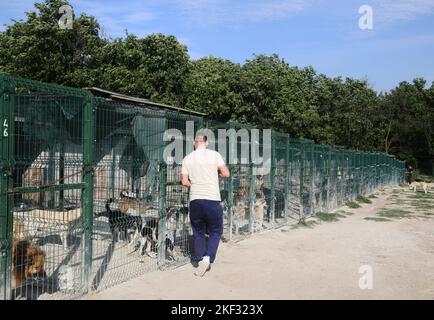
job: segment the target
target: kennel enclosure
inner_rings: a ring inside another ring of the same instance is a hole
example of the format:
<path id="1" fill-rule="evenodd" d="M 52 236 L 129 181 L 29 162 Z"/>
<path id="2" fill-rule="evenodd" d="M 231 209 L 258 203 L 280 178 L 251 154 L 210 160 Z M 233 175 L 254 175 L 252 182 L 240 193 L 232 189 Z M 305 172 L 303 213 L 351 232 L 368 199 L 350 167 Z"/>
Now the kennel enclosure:
<path id="1" fill-rule="evenodd" d="M 205 130 L 216 137 L 215 149 L 223 155 L 229 166 L 231 178 L 220 181 L 224 216 L 224 240 L 229 241 L 269 229 L 293 223 L 318 213 L 332 210 L 361 195 L 367 195 L 384 186 L 403 182 L 404 163 L 387 154 L 366 152 L 316 144 L 312 141 L 292 138 L 287 134 L 272 130 L 268 141 L 261 128 L 232 122 L 222 123 L 208 119 L 204 114 L 129 97 L 94 88 L 83 90 L 28 80 L 0 73 L 1 154 L 0 203 L 0 299 L 74 299 L 96 290 L 100 290 L 148 272 L 173 268 L 189 262 L 192 238 L 188 217 L 188 191 L 180 185 L 180 164 L 174 161 L 174 155 L 165 155 L 164 150 L 171 141 L 165 135 L 169 129 L 178 131 L 186 153 L 191 149 L 192 140 L 187 131 Z M 141 254 L 129 217 L 138 217 L 144 224 L 156 220 L 157 242 L 148 246 L 148 254 Z M 31 272 L 34 262 L 22 252 L 27 259 L 17 260 L 16 244 L 22 242 L 38 247 L 43 253 L 43 276 L 36 276 Z M 264 156 L 264 150 L 270 150 L 269 170 L 261 171 L 264 165 L 254 161 L 253 150 Z M 16 285 L 16 277 L 21 271 L 23 280 Z M 219 130 L 225 130 L 225 135 L 219 137 Z M 257 128 L 262 135 L 254 135 Z"/>

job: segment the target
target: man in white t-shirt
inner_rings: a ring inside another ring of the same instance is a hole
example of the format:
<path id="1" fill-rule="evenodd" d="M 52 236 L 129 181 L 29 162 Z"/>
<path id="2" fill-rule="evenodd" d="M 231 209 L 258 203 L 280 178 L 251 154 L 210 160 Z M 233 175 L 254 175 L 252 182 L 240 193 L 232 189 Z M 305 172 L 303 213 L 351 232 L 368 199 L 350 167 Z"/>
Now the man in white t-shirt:
<path id="1" fill-rule="evenodd" d="M 194 142 L 195 150 L 184 158 L 182 162 L 182 169 L 181 173 L 183 186 L 190 188 L 190 219 L 193 231 L 195 259 L 198 265 L 194 275 L 202 276 L 210 269 L 211 263 L 214 262 L 223 230 L 223 211 L 220 204 L 219 175 L 224 178 L 228 178 L 230 173 L 221 156 L 218 152 L 207 149 L 208 144 L 206 135 L 197 134 Z M 205 235 L 207 231 L 210 235 L 207 244 Z"/>

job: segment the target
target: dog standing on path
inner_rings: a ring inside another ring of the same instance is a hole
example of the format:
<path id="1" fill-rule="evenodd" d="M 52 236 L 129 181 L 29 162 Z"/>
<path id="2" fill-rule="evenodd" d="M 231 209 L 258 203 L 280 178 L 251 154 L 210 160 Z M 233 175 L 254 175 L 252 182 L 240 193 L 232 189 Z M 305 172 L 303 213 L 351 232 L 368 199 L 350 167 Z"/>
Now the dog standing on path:
<path id="1" fill-rule="evenodd" d="M 423 181 L 424 182 L 417 182 L 415 181 L 410 184 L 410 189 L 413 189 L 414 192 L 416 192 L 418 187 L 422 188 L 425 194 L 429 193 L 428 192 L 428 187 L 427 183 Z"/>

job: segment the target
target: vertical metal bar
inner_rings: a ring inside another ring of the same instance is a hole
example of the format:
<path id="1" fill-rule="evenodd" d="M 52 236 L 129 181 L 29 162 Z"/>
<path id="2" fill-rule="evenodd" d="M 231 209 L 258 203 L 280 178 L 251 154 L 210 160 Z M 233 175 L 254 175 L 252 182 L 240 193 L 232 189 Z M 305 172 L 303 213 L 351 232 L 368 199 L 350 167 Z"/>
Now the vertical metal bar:
<path id="1" fill-rule="evenodd" d="M 65 146 L 63 140 L 60 144 L 60 148 L 59 167 L 59 184 L 62 185 L 64 184 L 64 179 L 65 159 Z M 64 209 L 64 192 L 62 189 L 59 193 L 59 207 L 62 212 Z"/>
<path id="2" fill-rule="evenodd" d="M 362 194 L 360 185 L 361 169 L 361 153 L 359 152 L 358 151 L 355 155 L 355 167 L 356 177 L 355 181 L 356 185 L 356 194 Z"/>
<path id="3" fill-rule="evenodd" d="M 292 145 L 293 143 L 293 141 L 288 138 L 289 142 L 289 166 L 290 164 L 289 173 L 290 177 L 289 194 L 290 198 L 292 197 L 292 193 L 296 192 L 294 189 L 293 183 L 294 181 L 296 186 L 297 184 L 297 183 L 294 176 L 294 172 L 296 167 L 295 160 L 295 154 L 296 154 L 295 150 Z"/>
<path id="4" fill-rule="evenodd" d="M 305 157 L 305 147 L 304 149 L 305 144 L 301 141 L 300 142 L 300 173 L 299 182 L 300 184 L 299 188 L 300 206 L 300 220 L 304 222 L 305 216 L 304 212 L 303 199 L 304 179 L 304 175 Z"/>
<path id="5" fill-rule="evenodd" d="M 319 151 L 318 162 L 318 166 L 320 169 L 319 184 L 320 188 L 319 191 L 320 205 L 320 209 L 318 209 L 322 212 L 326 212 L 327 210 L 324 204 L 326 204 L 326 199 L 324 199 L 324 193 L 323 191 L 325 175 L 326 170 L 325 166 L 324 147 L 325 146 L 321 146 Z"/>
<path id="6" fill-rule="evenodd" d="M 253 215 L 254 198 L 255 196 L 253 173 L 253 163 L 249 163 L 248 176 L 249 188 L 248 195 L 249 193 L 248 200 L 248 204 L 249 224 L 249 233 L 253 233 L 254 222 Z"/>
<path id="7" fill-rule="evenodd" d="M 325 160 L 326 166 L 327 182 L 326 207 L 327 211 L 329 211 L 334 208 L 331 207 L 330 198 L 331 178 L 331 148 L 329 147 L 327 147 L 327 155 L 324 155 L 324 159 L 326 159 L 328 160 Z"/>
<path id="8" fill-rule="evenodd" d="M 13 196 L 7 192 L 13 188 L 13 175 L 12 175 L 14 163 L 14 118 L 13 114 L 14 98 L 13 91 L 6 77 L 0 79 L 1 134 L 0 145 L 1 158 L 0 197 L 0 298 L 5 299 L 10 299 L 10 289 L 12 264 L 13 230 Z"/>
<path id="9" fill-rule="evenodd" d="M 339 152 L 335 149 L 333 149 L 333 157 L 335 161 L 334 160 L 333 173 L 334 186 L 335 194 L 335 198 L 334 196 L 335 202 L 335 207 L 336 209 L 339 205 L 339 189 L 338 180 L 339 160 Z"/>
<path id="10" fill-rule="evenodd" d="M 96 117 L 96 106 L 94 98 L 92 96 L 88 96 L 85 100 L 84 106 L 82 130 L 83 150 L 83 177 L 84 188 L 82 192 L 82 218 L 84 230 L 84 244 L 83 275 L 83 288 L 86 293 L 90 290 L 90 280 L 92 269 L 92 262 L 93 248 L 92 244 L 93 222 L 94 172 L 93 172 L 95 157 L 95 139 Z"/>
<path id="11" fill-rule="evenodd" d="M 361 183 L 361 188 L 363 193 L 366 194 L 367 194 L 367 189 L 365 184 L 366 178 L 365 180 L 366 170 L 366 153 L 364 152 L 362 152 L 361 157 Z"/>
<path id="12" fill-rule="evenodd" d="M 50 145 L 48 149 L 48 184 L 52 184 L 55 180 L 55 149 L 54 145 Z M 54 209 L 55 203 L 55 196 L 54 192 L 50 191 L 48 197 L 48 208 L 50 209 Z"/>
<path id="13" fill-rule="evenodd" d="M 285 137 L 286 138 L 285 145 L 285 164 L 284 162 L 285 172 L 284 199 L 284 218 L 286 221 L 289 217 L 289 196 L 290 178 L 291 180 L 290 171 L 290 142 L 287 134 Z"/>
<path id="14" fill-rule="evenodd" d="M 112 155 L 111 171 L 110 180 L 110 197 L 114 199 L 115 197 L 115 183 L 116 165 L 116 146 L 113 146 Z"/>
<path id="15" fill-rule="evenodd" d="M 309 172 L 310 178 L 310 191 L 309 195 L 310 211 L 310 215 L 314 216 L 315 212 L 315 205 L 314 201 L 315 197 L 315 174 L 316 169 L 315 167 L 314 148 L 315 148 L 313 143 L 310 143 L 310 168 Z"/>
<path id="16" fill-rule="evenodd" d="M 347 166 L 348 184 L 348 188 L 349 200 L 352 201 L 354 200 L 353 193 L 353 174 L 352 155 L 353 154 L 351 151 L 347 151 Z"/>
<path id="17" fill-rule="evenodd" d="M 275 182 L 276 160 L 276 144 L 275 139 L 276 141 L 277 136 L 274 131 L 272 131 L 271 152 L 271 156 L 270 187 L 270 207 L 271 205 L 270 212 L 270 226 L 273 227 L 275 220 L 275 205 L 276 201 L 275 192 Z"/>
<path id="18" fill-rule="evenodd" d="M 9 118 L 7 114 L 8 110 L 6 105 L 7 101 L 5 96 L 6 94 L 6 81 L 0 74 L 0 109 L 1 119 L 0 154 L 0 167 L 1 171 L 0 182 L 0 300 L 5 300 L 5 286 L 6 264 L 7 262 L 6 255 L 8 243 L 7 240 L 7 210 L 8 212 L 7 203 L 7 186 L 8 182 L 7 165 L 8 159 L 7 144 L 7 140 L 4 136 L 5 125 L 4 120 Z"/>
<path id="19" fill-rule="evenodd" d="M 233 174 L 234 170 L 230 170 L 230 177 L 228 183 L 228 199 L 227 197 L 228 212 L 229 222 L 228 220 L 229 226 L 229 241 L 233 240 L 232 239 L 233 221 L 233 178 L 234 180 Z M 232 168 L 232 165 L 228 165 L 229 168 Z"/>
<path id="20" fill-rule="evenodd" d="M 229 143 L 226 143 L 226 158 L 225 160 L 229 169 L 230 173 L 230 176 L 227 182 L 227 186 L 228 186 L 227 190 L 228 194 L 227 201 L 228 219 L 229 237 L 229 241 L 233 240 L 232 239 L 233 233 L 233 221 L 234 216 L 233 214 L 234 186 L 233 181 L 234 183 L 234 179 L 235 165 L 230 162 L 234 161 L 229 156 L 231 147 Z M 232 129 L 234 125 L 230 124 L 228 125 L 229 129 Z M 227 142 L 226 137 L 225 140 Z"/>
<path id="21" fill-rule="evenodd" d="M 342 185 L 342 151 L 338 149 L 336 151 L 336 177 L 337 185 L 336 190 L 337 188 L 338 199 L 337 206 L 341 205 L 342 203 L 342 191 L 341 193 Z"/>
<path id="22" fill-rule="evenodd" d="M 166 190 L 167 170 L 167 166 L 163 161 L 159 166 L 159 183 L 158 204 L 159 208 L 158 231 L 158 264 L 160 267 L 164 265 L 166 260 Z"/>
<path id="23" fill-rule="evenodd" d="M 360 176 L 361 172 L 360 157 L 360 152 L 356 151 L 358 152 L 354 154 L 354 165 L 355 179 L 354 177 L 355 185 L 355 192 L 356 196 L 360 194 L 362 194 L 360 188 Z"/>

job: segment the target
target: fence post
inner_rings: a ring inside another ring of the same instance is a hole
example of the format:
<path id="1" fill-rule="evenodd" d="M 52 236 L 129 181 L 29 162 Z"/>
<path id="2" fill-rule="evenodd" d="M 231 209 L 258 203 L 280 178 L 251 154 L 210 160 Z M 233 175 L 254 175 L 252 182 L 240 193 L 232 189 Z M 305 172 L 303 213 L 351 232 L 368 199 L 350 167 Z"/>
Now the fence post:
<path id="1" fill-rule="evenodd" d="M 330 204 L 330 199 L 331 171 L 331 150 L 330 146 L 327 146 L 327 155 L 324 156 L 325 159 L 328 159 L 326 160 L 324 160 L 326 164 L 327 184 L 327 189 L 326 198 L 327 196 L 326 204 L 327 212 L 335 208 L 330 207 L 331 203 Z"/>
<path id="2" fill-rule="evenodd" d="M 157 262 L 160 267 L 164 265 L 166 258 L 166 191 L 167 169 L 167 165 L 163 162 L 161 162 L 159 168 L 159 182 L 158 203 L 159 211 L 158 218 L 159 216 L 158 223 L 158 255 Z"/>
<path id="3" fill-rule="evenodd" d="M 345 183 L 345 202 L 354 200 L 352 199 L 351 188 L 350 163 L 348 151 L 345 151 L 344 155 L 345 159 L 345 169 L 344 173 Z"/>
<path id="4" fill-rule="evenodd" d="M 338 207 L 338 183 L 337 178 L 338 166 L 337 151 L 334 147 L 333 150 L 331 150 L 334 161 L 333 162 L 332 172 L 333 176 L 333 182 L 334 182 L 332 187 L 333 187 L 334 192 L 333 203 L 334 201 L 333 207 L 334 209 Z"/>
<path id="5" fill-rule="evenodd" d="M 93 225 L 93 208 L 94 174 L 95 148 L 96 109 L 95 101 L 92 95 L 88 95 L 85 100 L 83 116 L 83 126 L 82 130 L 83 136 L 83 178 L 84 188 L 82 194 L 82 202 L 83 210 L 82 215 L 84 231 L 84 250 L 83 283 L 85 292 L 89 292 L 91 282 L 93 249 L 92 243 Z"/>
<path id="6" fill-rule="evenodd" d="M 337 184 L 336 182 L 337 196 L 337 207 L 341 206 L 343 204 L 342 185 L 343 174 L 342 167 L 342 152 L 339 148 L 336 152 L 337 165 L 336 170 L 337 174 L 336 178 Z"/>
<path id="7" fill-rule="evenodd" d="M 360 157 L 360 189 L 362 194 L 367 195 L 367 191 L 366 193 L 364 182 L 365 184 L 365 152 L 361 152 Z"/>
<path id="8" fill-rule="evenodd" d="M 116 148 L 114 147 L 112 151 L 111 169 L 110 176 L 110 185 L 108 194 L 108 198 L 115 198 L 115 188 L 116 170 Z"/>
<path id="9" fill-rule="evenodd" d="M 13 229 L 13 196 L 8 193 L 13 187 L 14 146 L 14 130 L 13 91 L 6 76 L 0 76 L 0 101 L 1 127 L 0 150 L 1 161 L 0 164 L 0 229 L 0 300 L 5 299 L 10 300 L 10 290 L 12 261 Z"/>
<path id="10" fill-rule="evenodd" d="M 285 166 L 286 172 L 285 172 L 284 199 L 284 219 L 287 221 L 289 217 L 289 186 L 291 182 L 290 169 L 290 144 L 288 136 L 286 134 L 286 138 L 285 159 Z"/>
<path id="11" fill-rule="evenodd" d="M 255 182 L 253 178 L 253 163 L 249 163 L 248 176 L 249 185 L 248 190 L 248 204 L 249 224 L 249 234 L 253 233 L 254 226 L 253 211 L 254 202 L 255 196 Z"/>
<path id="12" fill-rule="evenodd" d="M 60 144 L 59 157 L 59 184 L 62 185 L 64 184 L 64 180 L 65 176 L 64 177 L 65 159 L 65 147 L 63 139 Z M 62 189 L 59 193 L 59 207 L 61 211 L 64 211 L 64 192 Z"/>
<path id="13" fill-rule="evenodd" d="M 315 155 L 315 147 L 314 143 L 310 142 L 310 169 L 309 173 L 310 177 L 310 189 L 309 196 L 310 214 L 312 217 L 315 213 L 315 204 L 316 200 L 315 187 L 315 176 L 316 172 Z"/>
<path id="14" fill-rule="evenodd" d="M 327 191 L 325 197 L 324 196 L 323 188 L 325 187 L 324 182 L 324 181 L 326 177 L 326 162 L 325 151 L 324 153 L 325 147 L 321 145 L 319 152 L 319 156 L 317 160 L 318 160 L 320 170 L 319 173 L 320 173 L 319 180 L 319 195 L 320 211 L 323 212 L 327 212 Z"/>
<path id="15" fill-rule="evenodd" d="M 55 180 L 56 163 L 55 162 L 55 147 L 53 144 L 48 147 L 48 161 L 47 172 L 48 170 L 47 177 L 48 183 L 53 183 L 51 182 Z M 52 190 L 48 194 L 48 209 L 49 209 L 53 210 L 55 206 L 55 194 Z"/>
<path id="16" fill-rule="evenodd" d="M 274 131 L 272 131 L 271 152 L 271 156 L 270 187 L 270 218 L 270 224 L 272 228 L 274 226 L 275 218 L 275 206 L 276 202 L 275 195 L 275 183 L 276 159 L 276 145 L 275 141 L 277 137 L 277 136 Z"/>
<path id="17" fill-rule="evenodd" d="M 228 212 L 228 216 L 229 222 L 228 220 L 229 226 L 229 241 L 233 240 L 232 239 L 233 221 L 233 174 L 234 170 L 230 170 L 230 175 L 228 183 L 228 196 L 227 201 L 228 209 L 227 207 Z M 230 169 L 233 169 L 233 166 L 234 165 L 230 164 L 228 165 Z"/>
<path id="18" fill-rule="evenodd" d="M 304 222 L 305 217 L 304 210 L 303 202 L 304 176 L 305 156 L 305 150 L 304 145 L 305 145 L 301 140 L 300 145 L 300 173 L 299 182 L 300 184 L 299 188 L 300 206 L 300 220 Z"/>

